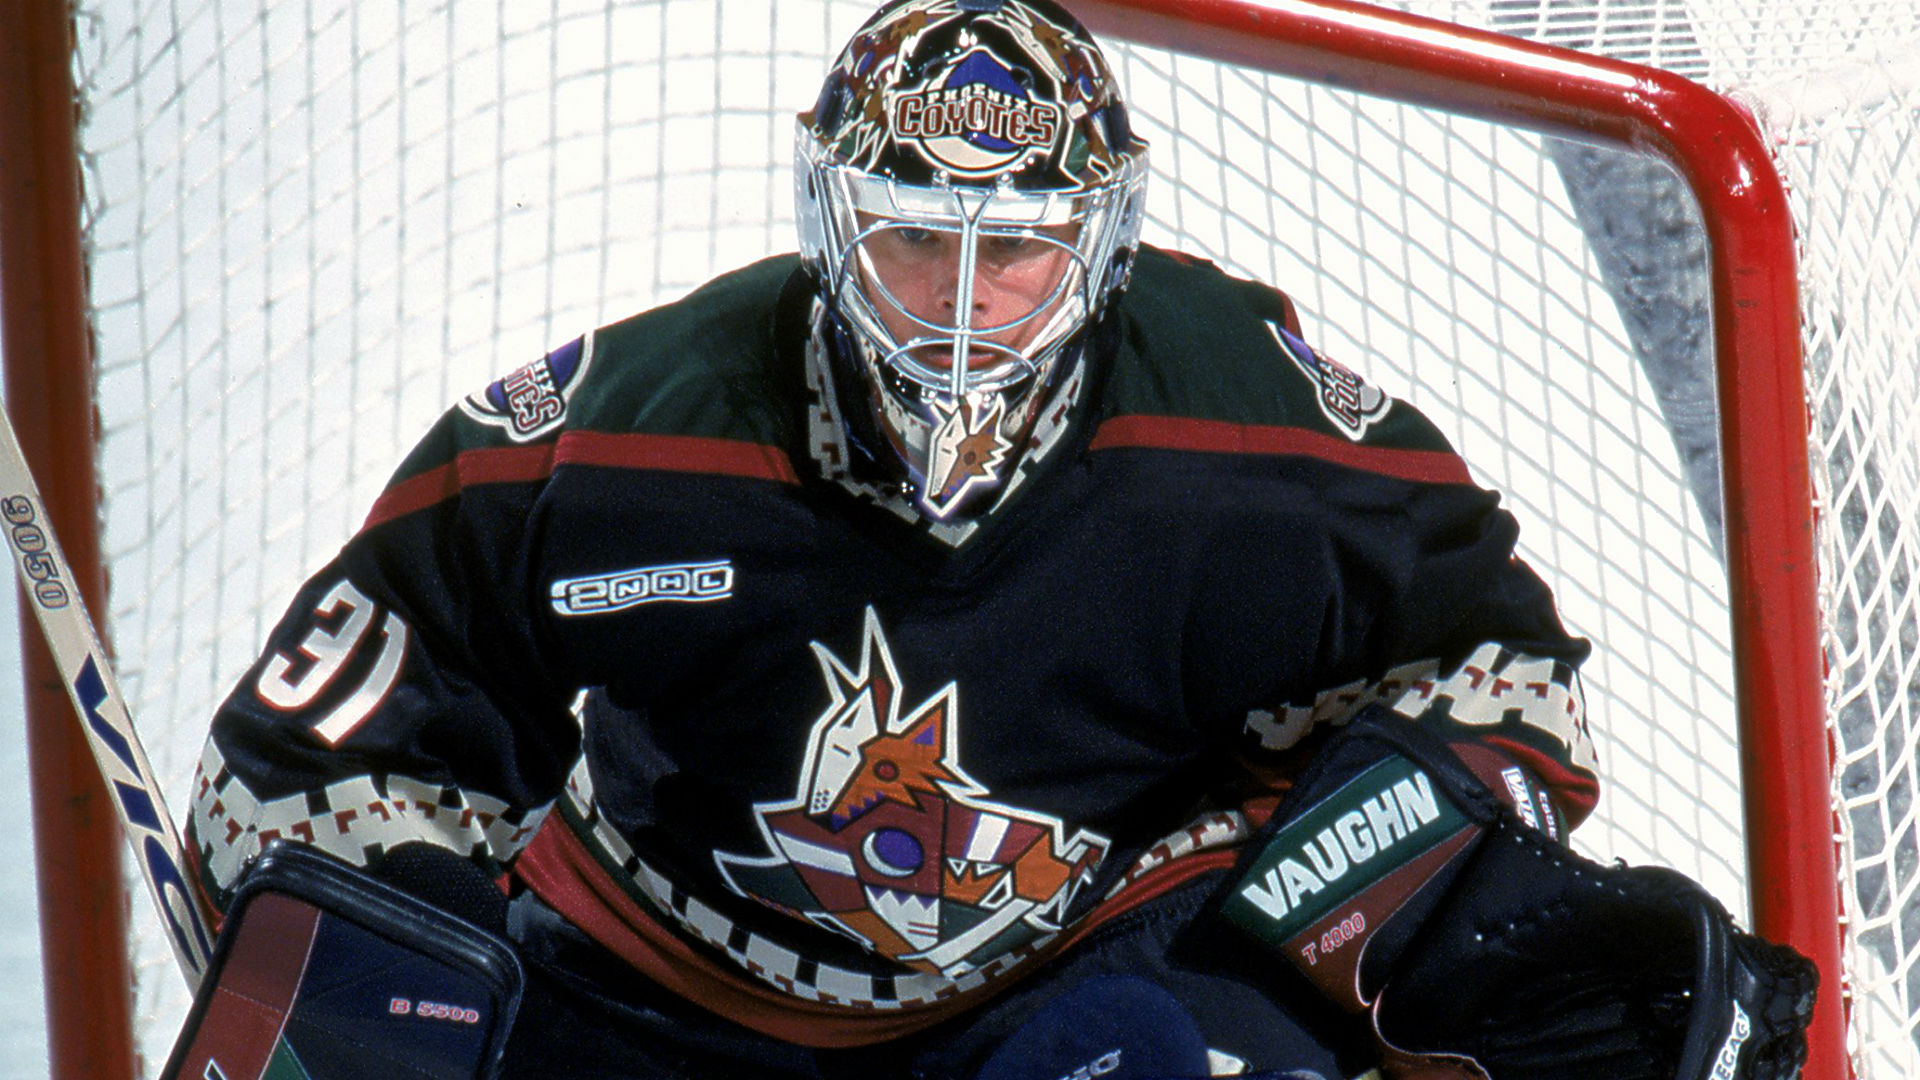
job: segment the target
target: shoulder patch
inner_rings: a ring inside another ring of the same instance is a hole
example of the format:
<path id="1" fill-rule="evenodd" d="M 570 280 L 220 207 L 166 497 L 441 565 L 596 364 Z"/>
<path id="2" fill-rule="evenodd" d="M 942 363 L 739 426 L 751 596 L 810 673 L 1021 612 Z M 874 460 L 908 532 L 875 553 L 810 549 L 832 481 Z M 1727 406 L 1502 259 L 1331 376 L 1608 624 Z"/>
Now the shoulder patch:
<path id="1" fill-rule="evenodd" d="M 1343 365 L 1317 353 L 1286 328 L 1269 320 L 1267 326 L 1281 349 L 1314 386 L 1316 402 L 1321 412 L 1343 435 L 1356 442 L 1363 439 L 1372 425 L 1382 419 L 1393 405 L 1393 399 L 1383 391 L 1367 383 L 1357 374 Z"/>
<path id="2" fill-rule="evenodd" d="M 560 427 L 565 419 L 568 402 L 581 384 L 592 355 L 590 334 L 567 343 L 461 400 L 460 410 L 479 423 L 503 429 L 514 442 L 529 442 Z"/>

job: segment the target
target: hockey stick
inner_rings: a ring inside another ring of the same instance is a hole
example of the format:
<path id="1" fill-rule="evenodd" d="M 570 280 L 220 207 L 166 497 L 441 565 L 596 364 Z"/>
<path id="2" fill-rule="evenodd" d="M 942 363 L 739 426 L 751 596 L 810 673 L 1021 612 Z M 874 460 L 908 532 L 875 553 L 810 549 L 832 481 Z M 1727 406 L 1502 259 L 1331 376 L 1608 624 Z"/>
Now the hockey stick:
<path id="1" fill-rule="evenodd" d="M 53 533 L 27 461 L 4 409 L 0 409 L 0 511 L 20 580 L 51 651 L 56 668 L 78 712 L 97 766 L 115 797 L 115 807 L 190 988 L 197 990 L 208 964 L 213 936 L 183 872 L 183 847 L 93 623 Z"/>

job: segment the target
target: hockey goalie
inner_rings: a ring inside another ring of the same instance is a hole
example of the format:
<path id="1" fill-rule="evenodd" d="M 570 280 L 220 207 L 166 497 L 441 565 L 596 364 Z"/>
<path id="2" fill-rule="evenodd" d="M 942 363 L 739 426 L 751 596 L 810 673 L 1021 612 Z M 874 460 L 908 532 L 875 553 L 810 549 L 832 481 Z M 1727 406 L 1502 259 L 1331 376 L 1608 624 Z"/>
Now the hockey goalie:
<path id="1" fill-rule="evenodd" d="M 289 937 L 247 931 L 276 910 L 311 912 L 310 962 L 282 979 L 252 1052 L 283 1076 L 922 1078 L 1279 1076 L 1782 1080 L 1798 1073 L 1815 984 L 1806 960 L 1742 931 L 1703 889 L 1670 870 L 1594 865 L 1565 844 L 1600 790 L 1577 673 L 1589 646 L 1563 629 L 1546 586 L 1514 553 L 1518 526 L 1420 413 L 1309 345 L 1284 293 L 1140 241 L 1148 158 L 1098 44 L 1051 0 L 891 0 L 851 37 L 797 128 L 798 251 L 727 273 L 680 301 L 586 333 L 455 404 L 424 436 L 338 557 L 315 570 L 213 721 L 191 812 L 190 845 L 209 902 L 228 914 L 219 963 L 174 1060 L 182 1074 L 240 1076 L 208 1048 L 227 1039 Z"/>

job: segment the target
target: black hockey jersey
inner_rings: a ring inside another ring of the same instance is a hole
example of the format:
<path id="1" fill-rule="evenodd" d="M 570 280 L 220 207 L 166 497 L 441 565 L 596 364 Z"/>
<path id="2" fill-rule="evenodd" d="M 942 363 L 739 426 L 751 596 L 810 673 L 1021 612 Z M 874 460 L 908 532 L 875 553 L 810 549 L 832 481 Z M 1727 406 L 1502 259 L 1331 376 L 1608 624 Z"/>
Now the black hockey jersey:
<path id="1" fill-rule="evenodd" d="M 218 903 L 266 840 L 292 836 L 363 864 L 398 843 L 425 838 L 505 868 L 612 950 L 684 994 L 775 1035 L 818 1043 L 871 1040 L 927 1023 L 1170 881 L 1230 857 L 1324 728 L 1374 701 L 1498 748 L 1542 777 L 1573 820 L 1592 807 L 1596 786 L 1575 674 L 1587 646 L 1563 632 L 1546 588 L 1513 554 L 1516 525 L 1421 415 L 1303 344 L 1283 296 L 1200 263 L 1147 249 L 1084 387 L 1015 492 L 965 536 L 934 537 L 840 476 L 820 424 L 809 288 L 790 256 L 728 274 L 684 300 L 592 332 L 458 403 L 403 464 L 359 534 L 307 584 L 213 722 L 189 826 L 206 888 Z"/>

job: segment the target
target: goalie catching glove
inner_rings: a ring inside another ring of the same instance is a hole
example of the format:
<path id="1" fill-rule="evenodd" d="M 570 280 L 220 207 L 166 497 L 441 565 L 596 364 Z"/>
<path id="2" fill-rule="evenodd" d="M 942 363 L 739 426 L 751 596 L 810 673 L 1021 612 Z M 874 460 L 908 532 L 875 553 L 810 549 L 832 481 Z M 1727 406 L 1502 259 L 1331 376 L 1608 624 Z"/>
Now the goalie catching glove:
<path id="1" fill-rule="evenodd" d="M 1479 745 L 1451 746 L 1430 731 L 1376 706 L 1335 734 L 1274 816 L 1264 846 L 1224 899 L 1224 915 L 1288 958 L 1323 992 L 1350 1011 L 1370 1013 L 1388 1075 L 1405 1077 L 1556 1078 L 1571 1080 L 1790 1080 L 1804 1061 L 1816 981 L 1815 968 L 1795 951 L 1737 930 L 1726 910 L 1699 885 L 1671 869 L 1596 865 L 1558 842 L 1559 826 L 1551 806 L 1518 769 Z"/>

